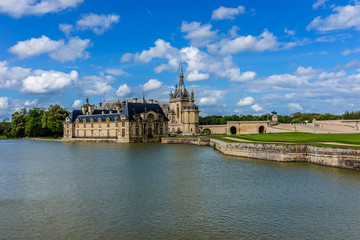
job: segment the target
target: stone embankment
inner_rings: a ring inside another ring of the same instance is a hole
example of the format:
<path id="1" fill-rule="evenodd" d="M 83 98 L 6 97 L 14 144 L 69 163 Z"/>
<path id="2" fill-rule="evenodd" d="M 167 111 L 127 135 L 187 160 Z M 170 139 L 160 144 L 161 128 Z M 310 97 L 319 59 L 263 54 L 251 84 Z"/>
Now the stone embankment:
<path id="1" fill-rule="evenodd" d="M 188 144 L 202 146 L 210 146 L 210 138 L 183 138 L 165 137 L 167 138 L 162 138 L 162 143 L 173 144 Z"/>
<path id="2" fill-rule="evenodd" d="M 315 164 L 336 167 L 349 169 L 360 170 L 360 149 L 352 148 L 329 147 L 323 146 L 301 145 L 289 145 L 271 144 L 232 142 L 226 142 L 214 139 L 200 138 L 164 138 L 162 142 L 163 143 L 191 144 L 205 146 L 211 146 L 224 154 L 234 156 L 267 160 L 286 162 L 307 162 Z"/>

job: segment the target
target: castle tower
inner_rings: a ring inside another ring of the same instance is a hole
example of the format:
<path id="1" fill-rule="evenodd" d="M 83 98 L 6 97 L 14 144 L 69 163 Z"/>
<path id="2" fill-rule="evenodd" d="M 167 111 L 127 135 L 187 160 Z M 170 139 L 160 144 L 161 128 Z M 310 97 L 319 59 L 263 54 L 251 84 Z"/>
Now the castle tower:
<path id="1" fill-rule="evenodd" d="M 194 92 L 189 93 L 185 86 L 184 81 L 184 77 L 182 65 L 180 65 L 179 81 L 179 85 L 175 89 L 174 93 L 170 92 L 169 97 L 170 113 L 172 113 L 169 126 L 171 131 L 171 126 L 178 131 L 179 129 L 184 135 L 199 134 L 199 108 L 194 103 L 195 99 L 194 98 Z"/>

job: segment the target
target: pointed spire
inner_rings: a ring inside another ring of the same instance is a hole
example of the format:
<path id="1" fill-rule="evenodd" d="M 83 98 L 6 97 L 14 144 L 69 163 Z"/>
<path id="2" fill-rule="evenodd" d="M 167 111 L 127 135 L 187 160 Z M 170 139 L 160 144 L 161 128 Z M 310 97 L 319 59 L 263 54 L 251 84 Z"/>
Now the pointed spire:
<path id="1" fill-rule="evenodd" d="M 183 78 L 184 78 L 182 66 L 181 62 L 180 65 L 180 71 L 179 78 L 180 80 L 179 85 L 179 89 L 183 89 L 184 87 L 184 82 Z"/>

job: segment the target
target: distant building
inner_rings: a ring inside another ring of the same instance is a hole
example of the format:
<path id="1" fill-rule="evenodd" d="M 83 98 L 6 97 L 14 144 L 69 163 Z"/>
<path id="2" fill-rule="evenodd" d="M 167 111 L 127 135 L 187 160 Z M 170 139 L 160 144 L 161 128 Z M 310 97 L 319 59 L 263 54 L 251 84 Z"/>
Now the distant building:
<path id="1" fill-rule="evenodd" d="M 182 66 L 180 66 L 179 84 L 175 89 L 174 94 L 170 90 L 169 97 L 169 103 L 161 103 L 161 107 L 162 107 L 169 120 L 168 129 L 170 135 L 189 135 L 200 134 L 199 127 L 199 107 L 195 103 L 194 92 L 189 93 L 185 86 L 184 81 L 184 76 Z"/>
<path id="2" fill-rule="evenodd" d="M 98 107 L 91 105 L 87 99 L 81 110 L 73 110 L 64 122 L 64 141 L 101 141 L 124 142 L 145 142 L 160 141 L 162 137 L 170 135 L 187 135 L 200 134 L 199 127 L 199 107 L 195 105 L 194 92 L 189 93 L 184 84 L 184 73 L 180 65 L 179 86 L 176 86 L 174 93 L 170 92 L 168 103 L 158 103 L 157 101 L 140 99 L 135 98 L 131 100 L 99 103 Z"/>
<path id="3" fill-rule="evenodd" d="M 97 141 L 124 142 L 128 143 L 133 142 L 147 142 L 160 141 L 161 137 L 168 136 L 168 120 L 159 104 L 152 101 L 147 102 L 127 101 L 119 101 L 114 103 L 111 109 L 104 109 L 103 105 L 99 103 L 99 109 L 94 105 L 90 105 L 87 98 L 85 103 L 80 110 L 73 110 L 64 122 L 64 141 Z"/>

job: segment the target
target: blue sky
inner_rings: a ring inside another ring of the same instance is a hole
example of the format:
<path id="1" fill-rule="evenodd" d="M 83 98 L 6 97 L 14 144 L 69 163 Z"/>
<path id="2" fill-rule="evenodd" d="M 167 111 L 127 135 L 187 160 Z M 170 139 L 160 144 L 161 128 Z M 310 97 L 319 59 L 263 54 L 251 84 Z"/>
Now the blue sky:
<path id="1" fill-rule="evenodd" d="M 187 89 L 194 90 L 196 102 L 200 107 L 201 115 L 265 114 L 275 110 L 282 115 L 297 112 L 312 112 L 341 114 L 345 111 L 359 110 L 358 105 L 360 94 L 360 37 L 360 1 L 307 0 L 240 1 L 232 0 L 192 1 L 140 1 L 56 0 L 0 0 L 0 119 L 8 117 L 15 111 L 23 107 L 44 106 L 57 103 L 69 109 L 78 108 L 88 96 L 91 103 L 97 104 L 105 100 L 128 99 L 144 95 L 148 99 L 155 99 L 163 102 L 168 101 L 168 94 L 178 82 L 179 63 L 183 64 Z"/>

